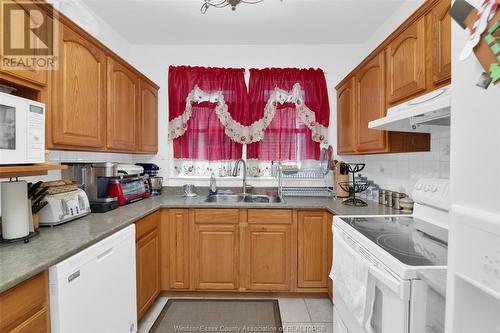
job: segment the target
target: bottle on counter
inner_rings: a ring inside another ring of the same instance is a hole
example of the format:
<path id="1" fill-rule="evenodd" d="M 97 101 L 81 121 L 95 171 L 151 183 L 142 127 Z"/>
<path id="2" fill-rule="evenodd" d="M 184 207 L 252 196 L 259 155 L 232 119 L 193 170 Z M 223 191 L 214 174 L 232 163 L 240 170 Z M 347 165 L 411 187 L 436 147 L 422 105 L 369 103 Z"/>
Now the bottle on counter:
<path id="1" fill-rule="evenodd" d="M 379 199 L 379 190 L 380 190 L 378 185 L 372 182 L 368 188 L 367 191 L 367 199 L 373 201 L 377 202 Z"/>
<path id="2" fill-rule="evenodd" d="M 217 188 L 216 179 L 214 173 L 212 173 L 210 178 L 210 182 L 209 195 L 213 195 L 217 194 Z"/>

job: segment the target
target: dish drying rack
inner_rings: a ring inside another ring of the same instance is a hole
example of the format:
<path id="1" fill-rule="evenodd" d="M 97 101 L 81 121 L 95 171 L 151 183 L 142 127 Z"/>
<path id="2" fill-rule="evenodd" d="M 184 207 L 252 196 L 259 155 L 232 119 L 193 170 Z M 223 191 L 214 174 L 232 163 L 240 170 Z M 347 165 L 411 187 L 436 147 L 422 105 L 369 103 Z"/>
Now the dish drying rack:
<path id="1" fill-rule="evenodd" d="M 278 169 L 278 192 L 281 197 L 335 197 L 336 193 L 333 189 L 328 187 L 327 178 L 329 173 L 327 167 L 326 169 L 320 168 L 308 168 L 302 169 L 296 168 L 292 168 L 279 164 Z M 323 182 L 322 186 L 314 187 L 310 186 L 308 187 L 300 187 L 295 184 L 294 186 L 287 186 L 287 182 L 292 181 L 296 181 L 300 180 L 314 180 Z"/>

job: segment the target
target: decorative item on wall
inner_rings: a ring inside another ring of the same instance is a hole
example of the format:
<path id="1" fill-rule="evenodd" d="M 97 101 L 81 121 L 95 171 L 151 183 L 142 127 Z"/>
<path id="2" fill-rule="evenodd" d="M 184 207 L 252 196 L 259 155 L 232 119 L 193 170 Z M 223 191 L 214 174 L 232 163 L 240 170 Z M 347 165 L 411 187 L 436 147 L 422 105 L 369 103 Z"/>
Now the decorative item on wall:
<path id="1" fill-rule="evenodd" d="M 472 6 L 465 0 L 456 0 L 451 9 L 450 14 L 454 20 L 464 28 L 469 28 L 470 36 L 460 55 L 460 60 L 465 60 L 474 52 L 485 71 L 481 76 L 477 85 L 485 89 L 488 87 L 490 82 L 496 83 L 500 82 L 500 12 L 498 9 L 500 5 L 500 0 L 485 0 L 482 5 L 479 11 Z"/>
<path id="2" fill-rule="evenodd" d="M 236 11 L 236 6 L 241 3 L 248 4 L 256 4 L 261 2 L 264 0 L 203 0 L 203 4 L 201 8 L 201 13 L 204 14 L 207 12 L 208 8 L 212 7 L 219 8 L 223 8 L 229 6 L 231 7 L 232 11 Z"/>
<path id="3" fill-rule="evenodd" d="M 486 42 L 490 47 L 494 55 L 497 59 L 497 63 L 492 63 L 490 66 L 490 75 L 493 81 L 493 83 L 497 83 L 500 79 L 500 21 L 498 21 L 490 28 L 484 38 Z"/>

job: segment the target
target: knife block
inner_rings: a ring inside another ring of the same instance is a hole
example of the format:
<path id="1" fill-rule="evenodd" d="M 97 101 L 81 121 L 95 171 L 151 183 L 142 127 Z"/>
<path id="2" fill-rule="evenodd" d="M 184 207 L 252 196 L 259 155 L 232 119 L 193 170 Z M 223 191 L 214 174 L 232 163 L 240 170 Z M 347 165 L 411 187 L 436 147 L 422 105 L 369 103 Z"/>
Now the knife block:
<path id="1" fill-rule="evenodd" d="M 40 214 L 38 213 L 34 214 L 32 214 L 33 229 L 36 231 L 37 229 L 38 231 L 40 220 Z"/>

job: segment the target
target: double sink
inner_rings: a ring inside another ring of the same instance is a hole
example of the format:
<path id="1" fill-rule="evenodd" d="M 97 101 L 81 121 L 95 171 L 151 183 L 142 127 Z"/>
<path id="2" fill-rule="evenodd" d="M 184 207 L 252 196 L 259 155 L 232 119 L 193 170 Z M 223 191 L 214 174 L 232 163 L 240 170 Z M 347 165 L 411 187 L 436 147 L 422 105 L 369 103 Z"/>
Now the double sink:
<path id="1" fill-rule="evenodd" d="M 250 203 L 265 203 L 269 204 L 278 203 L 282 203 L 284 202 L 282 198 L 278 196 L 259 195 L 247 194 L 224 194 L 222 195 L 210 195 L 206 198 L 205 202 L 210 203 L 239 203 L 243 202 Z"/>

